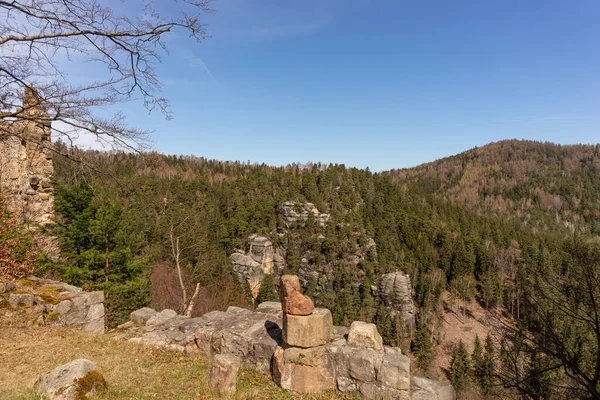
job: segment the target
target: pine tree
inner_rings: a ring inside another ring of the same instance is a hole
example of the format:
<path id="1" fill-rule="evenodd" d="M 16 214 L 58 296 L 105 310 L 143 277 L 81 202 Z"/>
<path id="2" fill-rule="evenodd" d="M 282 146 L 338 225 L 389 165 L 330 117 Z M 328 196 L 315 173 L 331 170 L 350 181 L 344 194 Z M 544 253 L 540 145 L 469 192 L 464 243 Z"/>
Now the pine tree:
<path id="1" fill-rule="evenodd" d="M 270 301 L 278 301 L 279 299 L 276 286 L 274 282 L 273 275 L 271 274 L 266 274 L 263 279 L 256 299 L 256 304 L 259 304 L 263 302 Z"/>
<path id="2" fill-rule="evenodd" d="M 452 351 L 452 356 L 450 366 L 450 380 L 455 390 L 458 392 L 463 388 L 465 381 L 471 369 L 468 353 L 462 340 L 460 340 L 458 344 L 454 345 Z"/>
<path id="3" fill-rule="evenodd" d="M 471 361 L 473 368 L 474 375 L 478 380 L 481 375 L 483 364 L 483 350 L 480 339 L 477 334 L 474 341 L 474 346 L 473 351 L 471 355 Z"/>
<path id="4" fill-rule="evenodd" d="M 481 387 L 483 394 L 487 396 L 490 392 L 493 384 L 493 380 L 495 372 L 494 347 L 492 341 L 491 336 L 488 334 L 485 340 L 485 348 L 481 368 L 479 372 L 478 381 Z"/>
<path id="5" fill-rule="evenodd" d="M 423 370 L 427 370 L 430 364 L 432 356 L 432 347 L 431 338 L 428 331 L 426 324 L 421 323 L 415 332 L 414 338 L 411 345 L 413 354 L 417 357 L 417 365 Z"/>

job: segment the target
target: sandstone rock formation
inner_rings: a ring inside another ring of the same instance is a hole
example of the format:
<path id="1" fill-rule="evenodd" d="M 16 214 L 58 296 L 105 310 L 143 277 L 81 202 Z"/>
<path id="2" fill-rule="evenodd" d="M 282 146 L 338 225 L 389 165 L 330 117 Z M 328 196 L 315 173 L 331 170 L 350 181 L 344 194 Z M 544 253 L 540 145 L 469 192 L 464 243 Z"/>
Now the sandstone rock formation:
<path id="1" fill-rule="evenodd" d="M 333 335 L 333 321 L 331 313 L 328 309 L 320 308 L 316 308 L 310 315 L 302 316 L 287 314 L 283 314 L 283 340 L 287 345 L 302 348 L 310 348 L 324 345 L 330 342 Z"/>
<path id="2" fill-rule="evenodd" d="M 214 311 L 197 318 L 176 316 L 158 325 L 146 324 L 154 314 L 147 310 L 132 313 L 132 318 L 139 319 L 138 325 L 132 321 L 120 327 L 121 337 L 149 345 L 160 346 L 187 353 L 198 352 L 211 355 L 226 354 L 238 357 L 245 368 L 267 372 L 271 369 L 275 383 L 285 388 L 304 393 L 315 393 L 334 388 L 348 394 L 360 394 L 367 399 L 394 399 L 451 400 L 455 396 L 451 386 L 443 383 L 410 376 L 410 361 L 399 349 L 381 345 L 381 337 L 373 324 L 354 322 L 350 328 L 332 327 L 330 310 L 316 309 L 308 316 L 283 315 L 281 303 L 267 302 L 259 305 L 255 311 L 230 306 L 227 311 Z M 293 327 L 294 332 L 286 331 L 289 326 Z M 299 347 L 297 339 L 306 347 Z M 290 325 L 290 317 L 295 319 Z"/>
<path id="3" fill-rule="evenodd" d="M 267 238 L 253 233 L 248 239 L 248 251 L 246 252 L 237 249 L 231 256 L 234 271 L 237 275 L 239 282 L 248 285 L 254 298 L 256 298 L 260 289 L 260 285 L 266 274 L 280 274 L 286 264 L 283 256 L 279 252 L 274 250 L 272 242 Z"/>
<path id="4" fill-rule="evenodd" d="M 454 391 L 452 386 L 438 381 L 432 380 L 422 377 L 413 376 L 411 379 L 411 400 L 454 400 Z"/>
<path id="5" fill-rule="evenodd" d="M 41 374 L 36 384 L 36 390 L 38 394 L 51 400 L 73 400 L 86 399 L 95 395 L 106 391 L 107 387 L 105 380 L 103 376 L 92 361 L 85 359 L 77 359 L 66 364 L 62 365 L 47 373 Z"/>
<path id="6" fill-rule="evenodd" d="M 399 271 L 388 273 L 381 276 L 379 280 L 379 285 L 375 288 L 377 293 L 381 298 L 385 305 L 400 313 L 403 325 L 403 331 L 404 337 L 410 337 L 415 327 L 415 316 L 416 310 L 412 298 L 412 288 L 409 276 Z"/>
<path id="7" fill-rule="evenodd" d="M 28 220 L 41 225 L 45 225 L 53 221 L 54 215 L 54 204 L 53 187 L 51 183 L 53 175 L 52 153 L 50 146 L 50 124 L 47 113 L 40 104 L 40 99 L 35 89 L 27 88 L 24 95 L 21 111 L 21 117 L 11 121 L 0 121 L 0 189 L 8 194 L 8 209 L 22 220 Z"/>
<path id="8" fill-rule="evenodd" d="M 320 212 L 312 203 L 303 203 L 291 201 L 283 203 L 279 210 L 279 211 L 288 227 L 293 223 L 297 221 L 306 221 L 309 217 L 310 214 L 320 226 L 324 227 L 329 220 L 330 214 Z"/>
<path id="9" fill-rule="evenodd" d="M 211 389 L 231 395 L 233 395 L 236 391 L 236 382 L 238 371 L 240 366 L 240 362 L 239 358 L 229 354 L 218 354 L 213 358 L 213 362 L 210 374 L 208 380 L 208 385 Z"/>
<path id="10" fill-rule="evenodd" d="M 190 354 L 199 352 L 207 355 L 226 354 L 231 354 L 240 358 L 245 367 L 261 371 L 268 371 L 271 358 L 277 346 L 282 343 L 281 327 L 282 323 L 280 303 L 267 302 L 260 305 L 255 311 L 230 306 L 226 311 L 213 311 L 205 314 L 201 317 L 193 318 L 178 315 L 158 325 L 145 324 L 158 312 L 147 308 L 136 311 L 131 314 L 132 321 L 118 327 L 118 337 L 147 345 L 162 347 Z"/>
<path id="11" fill-rule="evenodd" d="M 101 334 L 105 331 L 104 293 L 102 291 L 86 292 L 81 289 L 61 282 L 31 277 L 14 283 L 2 283 L 3 288 L 10 288 L 6 293 L 0 295 L 0 300 L 6 298 L 12 310 L 6 312 L 22 312 L 29 315 L 28 319 L 37 321 L 37 323 L 55 326 L 71 326 L 86 332 Z M 0 314 L 0 320 L 7 315 Z M 19 293 L 10 293 L 15 291 Z"/>
<path id="12" fill-rule="evenodd" d="M 312 300 L 301 294 L 298 277 L 294 275 L 282 275 L 280 288 L 283 312 L 283 338 L 286 348 L 278 347 L 273 356 L 273 378 L 277 384 L 284 388 L 303 393 L 318 393 L 335 388 L 335 377 L 333 364 L 328 356 L 326 346 L 331 340 L 333 333 L 333 322 L 331 312 L 327 309 L 315 309 Z"/>
<path id="13" fill-rule="evenodd" d="M 314 305 L 311 299 L 302 294 L 298 277 L 295 275 L 283 275 L 281 278 L 280 290 L 281 294 L 281 301 L 284 313 L 299 316 L 307 315 L 311 314 L 314 309 Z"/>
<path id="14" fill-rule="evenodd" d="M 355 347 L 371 348 L 378 351 L 382 351 L 384 347 L 382 338 L 377 329 L 375 324 L 358 321 L 354 321 L 351 325 L 347 340 L 349 345 Z"/>

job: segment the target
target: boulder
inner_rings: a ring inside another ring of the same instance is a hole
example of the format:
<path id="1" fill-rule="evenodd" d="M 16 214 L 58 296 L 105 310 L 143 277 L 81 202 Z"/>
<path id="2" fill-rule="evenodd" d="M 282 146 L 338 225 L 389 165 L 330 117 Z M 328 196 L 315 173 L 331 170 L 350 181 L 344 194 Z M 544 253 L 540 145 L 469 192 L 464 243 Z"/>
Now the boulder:
<path id="1" fill-rule="evenodd" d="M 454 400 L 454 388 L 449 384 L 445 384 L 441 382 L 421 377 L 414 376 L 410 378 L 411 390 L 411 400 Z"/>
<path id="2" fill-rule="evenodd" d="M 14 283 L 9 281 L 5 282 L 0 282 L 0 293 L 3 293 L 8 292 L 14 289 L 15 287 Z"/>
<path id="3" fill-rule="evenodd" d="M 349 367 L 350 377 L 361 382 L 371 382 L 376 380 L 378 371 L 382 360 L 383 354 L 372 349 L 359 349 L 351 354 L 349 362 Z"/>
<path id="4" fill-rule="evenodd" d="M 379 333 L 375 324 L 358 321 L 354 321 L 351 325 L 348 335 L 348 344 L 355 347 L 359 347 L 370 348 L 378 351 L 382 351 L 384 350 L 382 338 Z"/>
<path id="5" fill-rule="evenodd" d="M 32 307 L 34 303 L 34 296 L 31 294 L 10 294 L 9 297 L 8 301 L 11 307 L 16 307 L 21 306 L 28 307 Z"/>
<path id="6" fill-rule="evenodd" d="M 410 381 L 410 359 L 406 356 L 402 355 L 399 348 L 388 348 L 387 347 L 377 374 L 377 380 L 383 385 L 399 391 L 404 391 L 409 392 L 411 384 Z"/>
<path id="7" fill-rule="evenodd" d="M 130 314 L 130 318 L 134 323 L 142 325 L 145 325 L 148 320 L 153 317 L 157 314 L 157 311 L 151 308 L 145 307 L 138 310 L 134 311 Z"/>
<path id="8" fill-rule="evenodd" d="M 365 399 L 388 400 L 412 400 L 410 393 L 405 391 L 398 391 L 388 387 L 380 385 L 381 384 L 370 382 L 366 382 L 359 385 L 359 390 L 362 395 Z"/>
<path id="9" fill-rule="evenodd" d="M 47 373 L 41 374 L 36 384 L 36 390 L 39 395 L 46 397 L 52 400 L 76 400 L 88 397 L 106 391 L 107 386 L 103 376 L 97 369 L 95 364 L 91 361 L 86 359 L 78 359 L 66 364 L 62 365 Z"/>
<path id="10" fill-rule="evenodd" d="M 240 359 L 230 354 L 219 354 L 214 357 L 212 366 L 208 381 L 208 385 L 211 389 L 229 394 L 235 393 L 237 376 L 240 365 Z"/>
<path id="11" fill-rule="evenodd" d="M 145 324 L 147 326 L 153 326 L 162 324 L 177 316 L 177 312 L 168 308 L 157 313 L 148 319 Z"/>
<path id="12" fill-rule="evenodd" d="M 282 306 L 284 313 L 294 315 L 309 315 L 314 309 L 314 305 L 311 299 L 301 293 L 301 291 L 298 277 L 295 275 L 283 275 L 281 278 L 280 289 Z"/>
<path id="13" fill-rule="evenodd" d="M 283 321 L 283 339 L 286 344 L 290 346 L 305 348 L 315 347 L 324 345 L 330 342 L 333 332 L 333 324 L 331 312 L 327 309 L 316 308 L 310 315 L 304 316 L 300 316 L 284 314 Z"/>
<path id="14" fill-rule="evenodd" d="M 283 344 L 281 327 L 281 312 L 280 307 L 264 307 L 256 312 L 240 308 L 230 307 L 226 312 L 214 311 L 203 315 L 195 333 L 195 342 L 201 353 L 208 354 L 233 354 L 241 359 L 245 367 L 261 371 L 269 371 L 273 354 L 278 345 Z"/>
<path id="15" fill-rule="evenodd" d="M 333 368 L 328 360 L 326 350 L 322 348 L 304 350 L 302 349 L 285 349 L 278 347 L 274 353 L 273 358 L 273 378 L 278 385 L 286 389 L 292 390 L 301 393 L 320 393 L 327 390 L 334 389 L 336 385 Z"/>
<path id="16" fill-rule="evenodd" d="M 85 333 L 86 332 L 97 334 L 103 334 L 105 330 L 105 318 L 104 303 L 100 302 L 91 305 L 87 311 L 86 316 L 86 322 L 82 329 Z"/>

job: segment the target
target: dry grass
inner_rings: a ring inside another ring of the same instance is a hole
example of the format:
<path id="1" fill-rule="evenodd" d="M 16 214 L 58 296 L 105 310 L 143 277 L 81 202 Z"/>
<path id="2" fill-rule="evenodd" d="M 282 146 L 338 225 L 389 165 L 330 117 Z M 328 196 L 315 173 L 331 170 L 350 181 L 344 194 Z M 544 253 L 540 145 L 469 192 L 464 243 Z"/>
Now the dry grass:
<path id="1" fill-rule="evenodd" d="M 113 399 L 220 399 L 233 398 L 209 391 L 206 384 L 210 368 L 210 360 L 206 357 L 185 357 L 179 353 L 151 348 L 114 339 L 111 334 L 96 336 L 87 334 L 68 328 L 54 328 L 48 327 L 34 328 L 12 327 L 0 327 L 0 399 L 38 399 L 32 388 L 40 373 L 48 371 L 62 364 L 78 358 L 86 358 L 92 360 L 104 375 L 109 385 L 109 390 L 102 398 Z M 276 386 L 267 374 L 243 370 L 238 377 L 236 399 L 351 399 L 336 393 L 327 393 L 321 396 L 297 395 Z"/>

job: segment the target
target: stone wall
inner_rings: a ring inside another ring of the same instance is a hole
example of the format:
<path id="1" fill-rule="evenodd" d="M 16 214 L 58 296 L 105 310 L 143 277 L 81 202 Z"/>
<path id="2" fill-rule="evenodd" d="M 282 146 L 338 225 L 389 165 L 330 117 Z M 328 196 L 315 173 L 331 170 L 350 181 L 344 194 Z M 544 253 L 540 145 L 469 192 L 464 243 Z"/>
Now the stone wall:
<path id="1" fill-rule="evenodd" d="M 419 377 L 410 377 L 410 360 L 399 349 L 382 345 L 380 336 L 373 324 L 355 323 L 351 328 L 330 326 L 331 320 L 329 310 L 316 308 L 306 319 L 304 324 L 302 316 L 296 316 L 297 321 L 284 320 L 282 304 L 278 302 L 264 302 L 253 311 L 232 306 L 225 311 L 213 311 L 196 318 L 178 315 L 172 310 L 157 311 L 146 308 L 131 313 L 131 321 L 118 327 L 118 335 L 123 339 L 151 346 L 163 347 L 189 354 L 198 353 L 212 355 L 227 354 L 240 358 L 245 368 L 273 373 L 273 380 L 284 388 L 309 393 L 335 388 L 341 392 L 359 394 L 368 399 L 453 400 L 454 392 L 451 385 Z M 313 332 L 320 326 L 326 327 L 326 335 L 317 335 Z M 283 334 L 290 323 L 297 325 L 292 333 Z M 320 342 L 314 343 L 316 335 Z M 310 340 L 308 344 L 301 343 Z"/>
<path id="2" fill-rule="evenodd" d="M 86 292 L 80 288 L 61 282 L 31 277 L 16 282 L 8 281 L 0 281 L 0 326 L 4 325 L 11 326 L 23 324 L 32 325 L 69 326 L 91 333 L 102 334 L 105 330 L 104 294 L 102 291 Z"/>
<path id="3" fill-rule="evenodd" d="M 0 191 L 6 195 L 8 209 L 16 215 L 20 220 L 37 225 L 45 225 L 53 221 L 54 203 L 53 188 L 51 182 L 53 174 L 52 154 L 50 148 L 51 129 L 47 114 L 40 104 L 40 99 L 35 89 L 27 87 L 23 100 L 23 106 L 17 113 L 17 118 L 9 120 L 0 120 Z"/>

